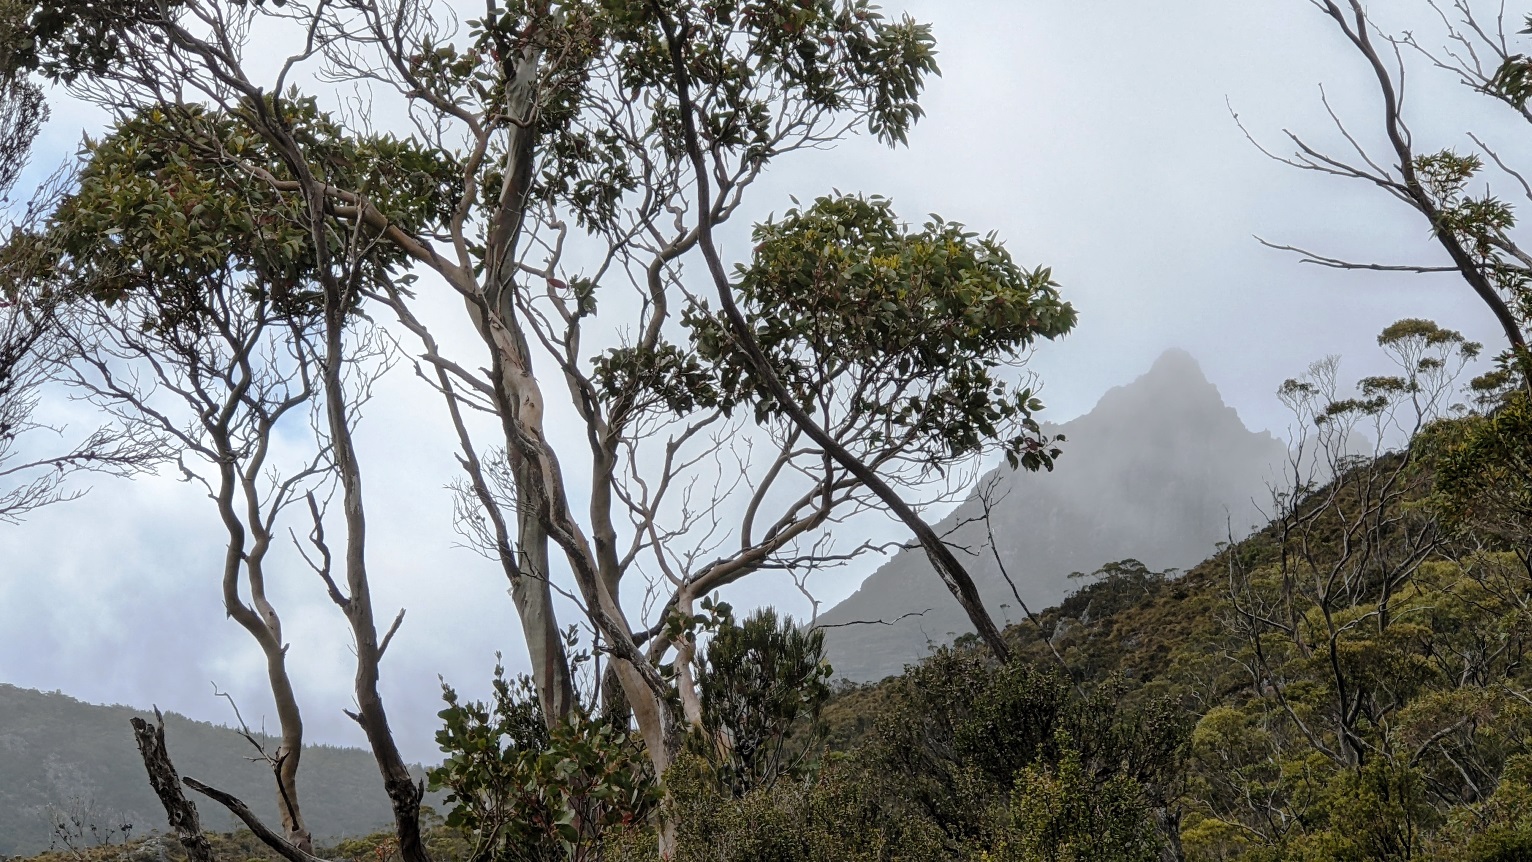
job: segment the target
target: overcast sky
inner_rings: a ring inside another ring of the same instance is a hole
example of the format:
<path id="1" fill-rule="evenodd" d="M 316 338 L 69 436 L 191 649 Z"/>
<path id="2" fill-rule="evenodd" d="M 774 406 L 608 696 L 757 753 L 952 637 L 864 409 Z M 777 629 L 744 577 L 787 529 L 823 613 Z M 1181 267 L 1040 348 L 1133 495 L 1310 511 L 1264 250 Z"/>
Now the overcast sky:
<path id="1" fill-rule="evenodd" d="M 932 0 L 903 5 L 918 18 L 934 22 L 943 73 L 923 99 L 927 114 L 906 149 L 888 150 L 868 140 L 851 140 L 832 152 L 801 155 L 776 167 L 750 198 L 754 218 L 832 189 L 884 194 L 912 222 L 931 212 L 1001 236 L 1023 265 L 1049 264 L 1081 316 L 1075 334 L 1040 349 L 1031 365 L 1044 380 L 1048 417 L 1060 422 L 1088 410 L 1105 389 L 1132 380 L 1169 346 L 1187 349 L 1252 429 L 1285 432 L 1274 388 L 1324 354 L 1339 353 L 1356 376 L 1376 367 L 1376 332 L 1400 316 L 1430 317 L 1498 349 L 1495 322 L 1459 281 L 1446 277 L 1328 272 L 1258 246 L 1254 234 L 1362 260 L 1435 262 L 1424 225 L 1374 189 L 1295 171 L 1267 160 L 1241 135 L 1230 107 L 1257 137 L 1281 150 L 1283 127 L 1335 144 L 1317 86 L 1371 143 L 1380 111 L 1362 67 L 1327 20 L 1304 0 L 1185 0 L 1176 4 L 1095 0 Z M 229 720 L 210 682 L 237 693 L 247 718 L 269 712 L 257 647 L 218 609 L 219 530 L 205 499 L 189 486 L 163 479 L 132 482 L 97 481 L 85 499 L 38 513 L 18 528 L 0 525 L 0 682 L 67 693 L 85 700 L 167 708 L 208 720 Z M 497 568 L 455 545 L 445 484 L 454 470 L 435 395 L 398 373 L 369 407 L 360 435 L 372 525 L 370 551 L 379 616 L 410 612 L 384 667 L 384 691 L 401 743 L 411 758 L 432 759 L 438 674 L 479 693 L 499 648 L 513 669 L 523 664 L 514 614 Z M 311 576 L 296 568 L 276 585 L 311 741 L 361 745 L 364 738 L 345 717 L 352 669 L 344 621 Z M 1518 131 L 1493 113 L 1473 116 L 1474 100 L 1423 70 L 1412 79 L 1413 116 L 1421 151 L 1448 145 L 1467 150 L 1466 124 L 1503 140 Z M 56 164 L 98 118 L 60 96 L 37 160 Z M 798 608 L 789 584 L 766 578 L 740 598 Z M 827 604 L 851 593 L 875 561 L 816 585 Z M 1421 0 L 1389 0 L 1389 13 L 1429 12 Z M 1434 34 L 1428 14 L 1393 22 Z"/>

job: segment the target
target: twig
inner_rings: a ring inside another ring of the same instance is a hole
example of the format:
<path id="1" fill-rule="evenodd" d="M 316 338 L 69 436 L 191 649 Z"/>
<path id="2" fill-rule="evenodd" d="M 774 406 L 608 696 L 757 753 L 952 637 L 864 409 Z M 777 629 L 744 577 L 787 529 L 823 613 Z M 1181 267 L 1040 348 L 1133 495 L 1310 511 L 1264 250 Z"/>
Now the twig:
<path id="1" fill-rule="evenodd" d="M 389 645 L 393 637 L 401 625 L 405 615 L 405 609 L 401 608 L 387 631 L 380 644 L 378 651 L 378 658 L 381 660 Z"/>
<path id="2" fill-rule="evenodd" d="M 1322 255 L 1300 247 L 1276 244 L 1256 235 L 1257 242 L 1269 249 L 1297 254 L 1302 256 L 1301 262 L 1339 269 L 1388 272 L 1431 273 L 1455 273 L 1459 270 L 1454 266 L 1396 265 L 1354 262 Z"/>
<path id="3" fill-rule="evenodd" d="M 907 618 L 922 616 L 933 609 L 928 608 L 922 611 L 906 613 L 891 620 L 857 620 L 840 623 L 828 624 L 819 624 L 812 626 L 810 630 L 820 630 L 858 625 L 876 625 L 891 626 Z"/>

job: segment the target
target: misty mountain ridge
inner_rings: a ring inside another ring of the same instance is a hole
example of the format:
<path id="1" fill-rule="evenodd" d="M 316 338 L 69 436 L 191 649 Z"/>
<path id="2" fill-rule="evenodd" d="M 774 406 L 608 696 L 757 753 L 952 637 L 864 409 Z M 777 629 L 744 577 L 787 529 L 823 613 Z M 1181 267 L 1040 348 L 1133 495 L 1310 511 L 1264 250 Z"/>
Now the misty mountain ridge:
<path id="1" fill-rule="evenodd" d="M 59 815 L 79 817 L 83 824 L 121 837 L 119 826 L 131 823 L 133 837 L 165 830 L 166 814 L 148 781 L 128 719 L 152 716 L 152 712 L 119 705 L 105 706 L 85 703 L 58 692 L 43 692 L 0 683 L 0 855 L 37 853 L 50 847 Z M 391 810 L 371 754 L 361 749 L 326 746 L 304 746 L 300 789 L 303 811 L 317 841 L 369 834 L 391 823 Z M 278 822 L 274 782 L 267 764 L 252 761 L 253 747 L 233 729 L 166 713 L 166 745 L 178 771 L 238 796 L 268 823 Z M 194 797 L 205 829 L 231 831 L 238 822 L 217 803 Z"/>
<path id="2" fill-rule="evenodd" d="M 1187 569 L 1210 555 L 1218 542 L 1242 538 L 1262 518 L 1259 504 L 1269 499 L 1269 484 L 1287 456 L 1287 445 L 1269 433 L 1248 430 L 1190 354 L 1176 348 L 1163 353 L 1144 376 L 1106 392 L 1089 413 L 1045 430 L 1067 437 L 1054 472 L 1030 473 L 1001 467 L 982 477 L 972 495 L 936 526 L 958 548 L 987 606 L 1000 624 L 1026 619 L 989 548 L 979 491 L 987 488 L 999 555 L 1022 600 L 1034 612 L 1056 605 L 1079 585 L 1069 574 L 1094 571 L 1108 562 L 1134 557 L 1154 569 Z M 858 682 L 882 679 L 973 628 L 919 549 L 899 551 L 863 583 L 856 593 L 818 617 L 826 629 L 827 654 L 836 674 Z M 853 621 L 879 622 L 846 626 Z"/>

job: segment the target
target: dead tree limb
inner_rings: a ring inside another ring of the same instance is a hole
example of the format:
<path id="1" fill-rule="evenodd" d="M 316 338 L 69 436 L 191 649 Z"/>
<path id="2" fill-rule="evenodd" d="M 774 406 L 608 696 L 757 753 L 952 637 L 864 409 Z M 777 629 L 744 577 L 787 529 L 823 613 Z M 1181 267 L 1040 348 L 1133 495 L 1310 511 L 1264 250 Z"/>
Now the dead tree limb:
<path id="1" fill-rule="evenodd" d="M 213 862 L 214 857 L 208 840 L 202 831 L 196 808 L 185 796 L 180 787 L 180 780 L 168 754 L 165 741 L 163 715 L 155 707 L 156 724 L 152 726 L 143 718 L 135 717 L 130 720 L 134 733 L 151 785 L 166 811 L 169 825 L 193 862 Z"/>
<path id="2" fill-rule="evenodd" d="M 321 858 L 303 851 L 266 825 L 252 812 L 244 802 L 230 794 L 211 787 L 193 778 L 187 777 L 181 780 L 187 786 L 222 805 L 242 821 L 257 838 L 289 862 L 326 862 Z"/>

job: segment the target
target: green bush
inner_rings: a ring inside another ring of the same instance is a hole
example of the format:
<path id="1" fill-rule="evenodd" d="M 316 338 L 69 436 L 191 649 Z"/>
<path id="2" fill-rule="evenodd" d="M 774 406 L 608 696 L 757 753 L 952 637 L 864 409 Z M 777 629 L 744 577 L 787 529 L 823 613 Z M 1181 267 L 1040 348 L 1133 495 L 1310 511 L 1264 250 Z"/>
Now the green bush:
<path id="1" fill-rule="evenodd" d="M 1036 764 L 1026 767 L 1017 782 L 1009 807 L 1001 813 L 992 849 L 978 854 L 983 862 L 1158 862 L 1162 843 L 1144 804 L 1142 789 L 1135 780 L 1119 773 L 1102 780 L 1086 772 L 1079 754 L 1066 736 L 1058 742 L 1062 754 L 1057 764 Z"/>
<path id="2" fill-rule="evenodd" d="M 790 617 L 779 618 L 772 608 L 760 609 L 736 626 L 726 604 L 704 605 L 721 615 L 712 637 L 699 653 L 694 670 L 701 700 L 704 729 L 713 744 L 708 752 L 715 763 L 715 773 L 735 795 L 743 795 L 755 787 L 771 787 L 781 776 L 802 777 L 819 734 L 818 718 L 831 692 L 827 681 L 833 670 L 824 660 L 823 631 L 799 629 Z"/>
<path id="3" fill-rule="evenodd" d="M 443 726 L 436 737 L 447 758 L 427 774 L 433 790 L 446 790 L 449 809 L 445 825 L 464 831 L 476 847 L 470 862 L 582 862 L 606 858 L 606 846 L 629 831 L 645 827 L 660 794 L 639 741 L 607 719 L 578 708 L 567 720 L 548 726 L 530 681 L 523 676 L 512 683 L 497 664 L 491 703 L 463 702 L 451 687 L 443 683 Z"/>

